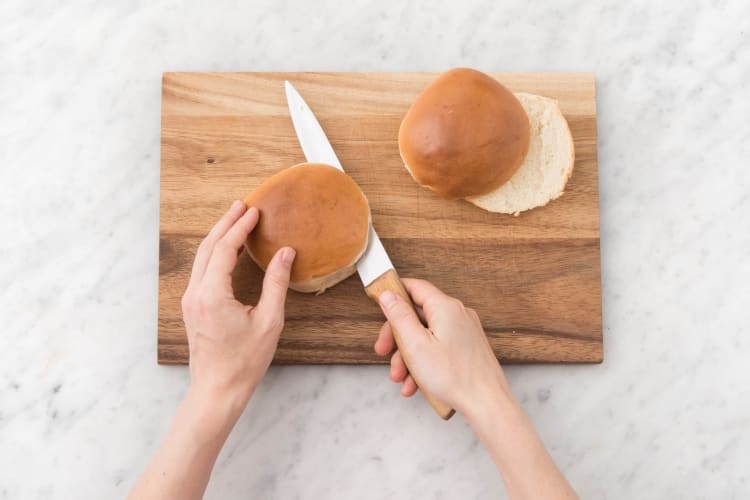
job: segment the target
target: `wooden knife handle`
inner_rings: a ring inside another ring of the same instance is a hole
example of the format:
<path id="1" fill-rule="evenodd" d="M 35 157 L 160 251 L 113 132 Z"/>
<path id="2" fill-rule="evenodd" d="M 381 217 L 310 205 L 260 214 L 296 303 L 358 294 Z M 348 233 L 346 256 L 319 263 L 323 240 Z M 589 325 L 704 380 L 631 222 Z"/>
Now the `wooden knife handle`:
<path id="1" fill-rule="evenodd" d="M 365 289 L 368 296 L 377 303 L 379 303 L 379 298 L 382 293 L 388 290 L 398 295 L 414 309 L 414 305 L 410 297 L 404 288 L 396 271 L 393 268 L 377 278 L 369 285 Z M 401 349 L 401 337 L 398 331 L 391 325 L 394 339 L 400 351 L 401 356 L 405 364 L 416 384 L 424 396 L 438 415 L 445 420 L 450 419 L 456 411 L 435 398 L 429 393 L 424 390 L 414 374 L 409 368 L 409 362 L 403 349 Z"/>

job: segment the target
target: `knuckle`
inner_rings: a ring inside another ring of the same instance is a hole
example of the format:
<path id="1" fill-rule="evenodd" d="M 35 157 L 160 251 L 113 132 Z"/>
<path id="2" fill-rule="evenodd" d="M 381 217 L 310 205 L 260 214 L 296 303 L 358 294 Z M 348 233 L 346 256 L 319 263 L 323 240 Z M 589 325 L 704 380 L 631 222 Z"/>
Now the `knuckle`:
<path id="1" fill-rule="evenodd" d="M 231 252 L 231 245 L 226 241 L 227 240 L 223 238 L 216 242 L 216 243 L 214 247 L 214 252 L 216 252 L 221 255 L 227 254 Z"/>
<path id="2" fill-rule="evenodd" d="M 204 253 L 208 251 L 212 245 L 212 241 L 210 237 L 206 235 L 206 237 L 202 239 L 198 247 L 197 253 Z"/>
<path id="3" fill-rule="evenodd" d="M 198 292 L 196 300 L 199 312 L 204 313 L 214 308 L 216 304 L 216 300 L 214 295 L 207 290 L 202 290 Z"/>
<path id="4" fill-rule="evenodd" d="M 411 311 L 409 307 L 404 304 L 400 304 L 393 309 L 392 316 L 394 320 L 398 322 L 402 322 L 408 319 L 411 315 Z"/>
<path id="5" fill-rule="evenodd" d="M 266 277 L 271 285 L 278 288 L 284 288 L 288 287 L 289 282 L 289 278 L 281 273 L 272 271 L 266 273 Z"/>
<path id="6" fill-rule="evenodd" d="M 193 301 L 192 300 L 192 296 L 188 293 L 190 292 L 186 292 L 181 299 L 181 307 L 184 315 L 185 314 L 190 313 L 192 310 Z"/>
<path id="7" fill-rule="evenodd" d="M 460 312 L 464 310 L 465 308 L 463 303 L 458 299 L 453 297 L 449 297 L 446 303 L 446 307 L 450 309 L 451 311 L 456 312 Z"/>
<path id="8" fill-rule="evenodd" d="M 260 326 L 262 330 L 266 332 L 270 332 L 279 331 L 283 329 L 284 325 L 284 319 L 283 315 L 272 314 L 274 315 L 265 315 L 260 322 Z"/>

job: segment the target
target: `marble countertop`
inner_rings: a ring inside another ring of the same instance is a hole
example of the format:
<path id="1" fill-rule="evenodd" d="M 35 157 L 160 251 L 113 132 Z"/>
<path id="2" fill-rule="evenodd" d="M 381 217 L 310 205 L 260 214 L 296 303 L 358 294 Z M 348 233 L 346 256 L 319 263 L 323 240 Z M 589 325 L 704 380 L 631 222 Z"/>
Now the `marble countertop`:
<path id="1" fill-rule="evenodd" d="M 532 7 L 526 1 L 438 2 L 306 2 L 157 2 L 39 1 L 10 0 L 0 3 L 0 215 L 4 237 L 0 240 L 0 498 L 113 498 L 125 496 L 157 446 L 188 383 L 187 369 L 155 364 L 158 248 L 160 77 L 165 70 L 441 70 L 460 65 L 495 71 L 595 71 L 597 77 L 605 363 L 595 366 L 508 366 L 508 379 L 559 465 L 583 498 L 748 498 L 750 494 L 750 81 L 750 4 L 742 0 L 705 2 L 550 2 Z M 382 367 L 273 367 L 222 451 L 207 492 L 207 498 L 503 498 L 503 486 L 489 458 L 460 416 L 444 424 L 421 398 L 402 400 Z"/>

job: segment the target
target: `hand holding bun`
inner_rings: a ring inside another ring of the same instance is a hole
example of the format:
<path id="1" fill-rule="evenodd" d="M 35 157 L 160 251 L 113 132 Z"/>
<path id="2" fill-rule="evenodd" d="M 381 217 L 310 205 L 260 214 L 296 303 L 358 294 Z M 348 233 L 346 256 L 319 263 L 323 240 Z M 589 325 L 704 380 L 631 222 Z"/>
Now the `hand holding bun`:
<path id="1" fill-rule="evenodd" d="M 366 249 L 370 222 L 370 209 L 366 198 L 353 179 L 337 168 L 323 164 L 303 163 L 281 171 L 268 179 L 243 201 L 249 207 L 257 207 L 261 213 L 258 226 L 247 238 L 246 249 L 253 260 L 264 270 L 278 249 L 287 246 L 296 249 L 296 258 L 291 271 L 290 288 L 297 291 L 321 293 L 354 273 L 356 263 Z"/>

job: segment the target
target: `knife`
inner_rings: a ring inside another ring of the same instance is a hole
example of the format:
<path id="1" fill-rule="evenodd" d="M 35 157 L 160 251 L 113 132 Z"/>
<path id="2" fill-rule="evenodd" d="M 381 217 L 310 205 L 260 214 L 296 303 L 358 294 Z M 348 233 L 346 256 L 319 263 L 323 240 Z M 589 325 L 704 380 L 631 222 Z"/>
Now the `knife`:
<path id="1" fill-rule="evenodd" d="M 285 81 L 286 96 L 292 121 L 303 152 L 308 162 L 328 164 L 344 171 L 326 135 L 312 111 L 301 96 L 289 81 Z M 398 295 L 414 308 L 410 297 L 404 288 L 396 271 L 372 224 L 370 224 L 367 249 L 356 264 L 357 271 L 368 296 L 378 304 L 381 293 L 389 290 Z M 447 420 L 454 414 L 454 410 L 423 390 L 419 382 L 412 373 L 412 377 L 424 396 L 439 416 Z M 396 329 L 392 328 L 394 339 L 401 353 L 402 358 L 408 370 L 409 362 L 401 346 L 401 338 Z"/>

